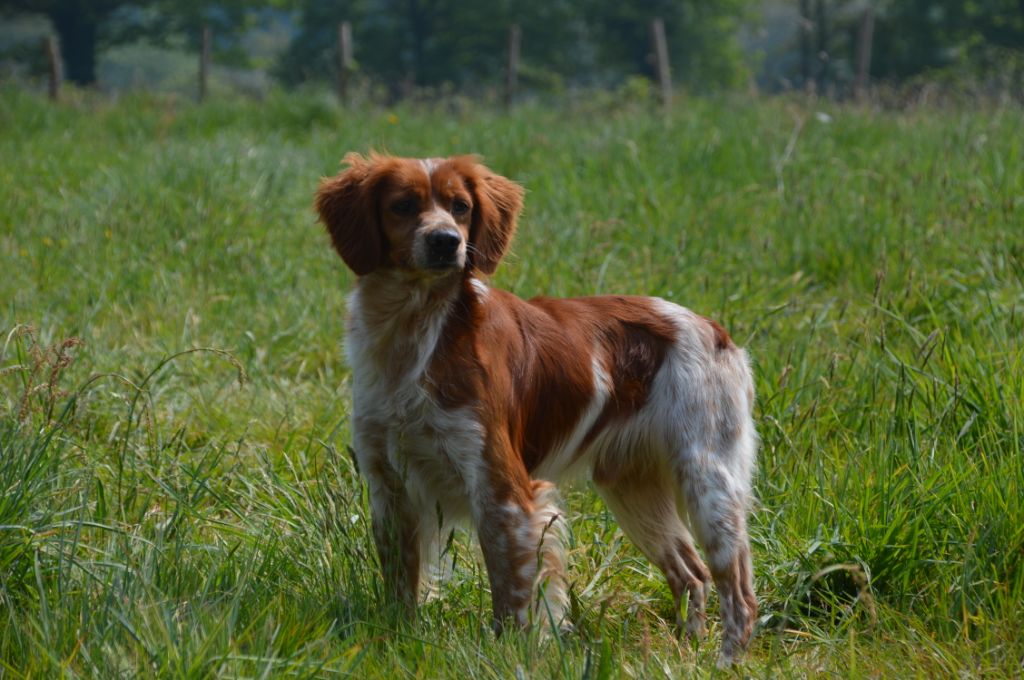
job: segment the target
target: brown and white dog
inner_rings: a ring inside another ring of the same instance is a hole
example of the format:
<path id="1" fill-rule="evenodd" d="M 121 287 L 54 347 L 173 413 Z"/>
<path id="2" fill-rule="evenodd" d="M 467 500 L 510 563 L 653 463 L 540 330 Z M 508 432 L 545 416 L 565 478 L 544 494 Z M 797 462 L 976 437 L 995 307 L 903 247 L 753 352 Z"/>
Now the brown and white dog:
<path id="1" fill-rule="evenodd" d="M 612 296 L 524 300 L 485 284 L 510 245 L 522 203 L 523 188 L 466 156 L 421 160 L 349 153 L 345 171 L 320 183 L 315 205 L 337 251 L 358 278 L 348 304 L 347 351 L 353 378 L 353 446 L 370 491 L 374 534 L 389 593 L 414 609 L 418 599 L 421 566 L 439 537 L 439 514 L 446 520 L 469 518 L 477 530 L 490 581 L 496 631 L 507 621 L 563 625 L 566 607 L 565 521 L 553 483 L 568 476 L 589 476 L 630 539 L 666 576 L 678 611 L 688 597 L 685 633 L 697 639 L 705 634 L 705 601 L 713 578 L 719 594 L 723 633 L 719 665 L 728 665 L 743 651 L 751 634 L 757 610 L 746 524 L 757 439 L 751 415 L 754 393 L 747 355 L 717 323 L 659 298 Z M 703 547 L 708 567 L 697 554 L 690 531 Z"/>

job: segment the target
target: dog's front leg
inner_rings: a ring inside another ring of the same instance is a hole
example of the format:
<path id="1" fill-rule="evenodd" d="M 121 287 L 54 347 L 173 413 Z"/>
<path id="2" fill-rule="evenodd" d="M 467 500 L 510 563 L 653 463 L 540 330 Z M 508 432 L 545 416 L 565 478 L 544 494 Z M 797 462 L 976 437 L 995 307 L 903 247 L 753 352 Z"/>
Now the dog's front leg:
<path id="1" fill-rule="evenodd" d="M 410 613 L 414 613 L 418 599 L 420 563 L 418 528 L 418 517 L 411 503 L 400 475 L 389 462 L 386 452 L 386 434 L 382 428 L 357 425 L 354 440 L 357 460 L 370 492 L 373 534 L 383 574 L 386 600 L 403 605 Z"/>
<path id="2" fill-rule="evenodd" d="M 473 494 L 473 514 L 491 586 L 495 633 L 500 635 L 507 620 L 511 620 L 521 628 L 536 622 L 543 626 L 560 627 L 566 624 L 564 618 L 567 597 L 564 564 L 565 522 L 554 486 L 547 482 L 530 479 L 518 456 L 491 451 L 488 474 L 482 475 Z"/>

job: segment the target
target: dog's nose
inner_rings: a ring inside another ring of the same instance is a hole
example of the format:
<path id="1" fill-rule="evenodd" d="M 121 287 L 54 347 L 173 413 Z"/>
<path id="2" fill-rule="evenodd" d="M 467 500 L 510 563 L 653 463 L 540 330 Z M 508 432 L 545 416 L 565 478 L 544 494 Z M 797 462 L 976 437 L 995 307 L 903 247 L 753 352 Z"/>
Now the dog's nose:
<path id="1" fill-rule="evenodd" d="M 426 245 L 430 262 L 434 265 L 444 265 L 449 264 L 455 256 L 462 241 L 461 236 L 456 232 L 448 230 L 440 230 L 429 233 L 426 237 Z"/>

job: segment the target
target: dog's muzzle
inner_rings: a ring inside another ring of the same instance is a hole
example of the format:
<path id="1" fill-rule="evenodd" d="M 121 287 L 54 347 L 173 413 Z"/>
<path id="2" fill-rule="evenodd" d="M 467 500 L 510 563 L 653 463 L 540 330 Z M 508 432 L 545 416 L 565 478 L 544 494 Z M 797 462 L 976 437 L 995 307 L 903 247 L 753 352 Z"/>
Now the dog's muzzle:
<path id="1" fill-rule="evenodd" d="M 426 267 L 440 269 L 460 266 L 459 257 L 460 248 L 463 239 L 459 233 L 446 229 L 431 232 L 426 235 L 424 241 L 426 248 Z"/>

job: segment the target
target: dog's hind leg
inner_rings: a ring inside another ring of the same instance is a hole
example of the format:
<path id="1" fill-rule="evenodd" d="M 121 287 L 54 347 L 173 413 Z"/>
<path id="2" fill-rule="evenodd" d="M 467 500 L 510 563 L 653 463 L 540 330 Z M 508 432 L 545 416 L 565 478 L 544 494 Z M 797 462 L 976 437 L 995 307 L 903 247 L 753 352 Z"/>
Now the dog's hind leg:
<path id="1" fill-rule="evenodd" d="M 718 661 L 720 667 L 729 666 L 742 654 L 751 636 L 758 609 L 753 586 L 751 555 L 746 521 L 750 499 L 749 480 L 744 478 L 745 466 L 730 465 L 728 457 L 713 453 L 680 456 L 679 478 L 683 500 L 692 528 L 705 553 L 718 592 L 723 628 L 722 646 Z M 740 442 L 738 446 L 753 446 L 752 442 Z"/>
<path id="2" fill-rule="evenodd" d="M 705 615 L 706 596 L 710 586 L 710 574 L 695 550 L 692 539 L 677 510 L 676 493 L 671 474 L 657 467 L 645 470 L 634 470 L 610 480 L 595 479 L 596 487 L 627 536 L 665 575 L 674 599 L 676 623 L 691 639 L 701 640 L 705 634 Z M 685 597 L 687 601 L 685 620 L 681 612 Z"/>

